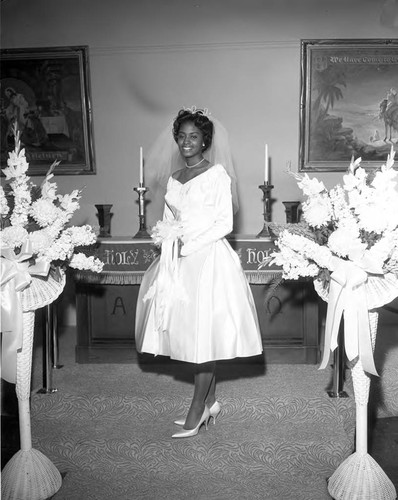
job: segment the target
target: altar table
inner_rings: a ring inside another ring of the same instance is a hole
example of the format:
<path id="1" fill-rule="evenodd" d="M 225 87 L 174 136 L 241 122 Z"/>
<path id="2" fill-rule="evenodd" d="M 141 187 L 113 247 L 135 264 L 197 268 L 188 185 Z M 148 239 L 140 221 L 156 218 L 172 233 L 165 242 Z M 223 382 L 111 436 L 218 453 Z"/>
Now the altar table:
<path id="1" fill-rule="evenodd" d="M 140 283 L 145 271 L 158 254 L 158 250 L 149 239 L 136 239 L 132 237 L 99 238 L 94 252 L 104 263 L 104 268 L 101 274 L 79 271 L 74 274 L 76 287 L 77 334 L 76 361 L 82 363 L 133 361 L 138 359 L 134 344 L 135 307 Z M 251 286 L 257 309 L 263 343 L 265 361 L 272 363 L 317 363 L 319 359 L 319 329 L 320 315 L 318 309 L 318 297 L 313 288 L 312 282 L 303 280 L 284 282 L 278 285 L 282 272 L 277 266 L 268 266 L 261 270 L 257 270 L 262 261 L 275 249 L 272 240 L 258 238 L 248 235 L 229 235 L 228 240 L 240 258 L 245 273 Z"/>

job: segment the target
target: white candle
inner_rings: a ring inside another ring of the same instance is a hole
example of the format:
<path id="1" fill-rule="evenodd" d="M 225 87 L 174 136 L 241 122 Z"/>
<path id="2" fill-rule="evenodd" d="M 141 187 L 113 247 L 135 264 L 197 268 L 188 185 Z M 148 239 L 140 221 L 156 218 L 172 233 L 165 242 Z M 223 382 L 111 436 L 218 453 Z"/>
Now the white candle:
<path id="1" fill-rule="evenodd" d="M 265 183 L 269 182 L 269 165 L 268 150 L 268 146 L 269 145 L 265 144 L 265 158 L 264 175 L 264 179 Z"/>
<path id="2" fill-rule="evenodd" d="M 139 173 L 139 177 L 140 187 L 142 187 L 144 183 L 143 170 L 143 149 L 144 148 L 140 147 L 140 156 Z"/>

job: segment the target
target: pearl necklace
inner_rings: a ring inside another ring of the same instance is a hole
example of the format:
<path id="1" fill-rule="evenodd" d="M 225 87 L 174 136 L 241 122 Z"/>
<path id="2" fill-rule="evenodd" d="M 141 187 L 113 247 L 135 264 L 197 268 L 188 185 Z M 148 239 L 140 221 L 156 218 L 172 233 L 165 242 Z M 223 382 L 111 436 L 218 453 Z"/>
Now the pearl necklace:
<path id="1" fill-rule="evenodd" d="M 200 161 L 193 165 L 188 165 L 186 162 L 186 167 L 190 169 L 191 168 L 197 167 L 200 164 L 205 160 L 204 156 Z"/>

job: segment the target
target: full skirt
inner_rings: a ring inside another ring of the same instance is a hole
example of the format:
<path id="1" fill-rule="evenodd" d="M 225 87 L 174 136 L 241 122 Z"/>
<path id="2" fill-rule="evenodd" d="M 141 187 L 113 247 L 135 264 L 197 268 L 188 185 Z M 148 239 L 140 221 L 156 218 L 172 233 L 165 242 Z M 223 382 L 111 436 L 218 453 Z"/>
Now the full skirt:
<path id="1" fill-rule="evenodd" d="M 157 294 L 149 298 L 147 292 L 156 281 L 159 275 L 159 258 L 154 261 L 145 274 L 141 285 L 137 304 L 135 333 L 137 351 L 158 355 L 168 356 L 172 359 L 195 363 L 259 355 L 262 351 L 262 341 L 253 296 L 237 255 L 226 240 L 222 239 L 215 242 L 195 253 L 178 259 L 178 272 L 181 294 L 170 288 L 170 292 L 166 294 L 166 299 L 160 308 Z M 162 313 L 161 327 L 159 327 L 159 313 Z"/>

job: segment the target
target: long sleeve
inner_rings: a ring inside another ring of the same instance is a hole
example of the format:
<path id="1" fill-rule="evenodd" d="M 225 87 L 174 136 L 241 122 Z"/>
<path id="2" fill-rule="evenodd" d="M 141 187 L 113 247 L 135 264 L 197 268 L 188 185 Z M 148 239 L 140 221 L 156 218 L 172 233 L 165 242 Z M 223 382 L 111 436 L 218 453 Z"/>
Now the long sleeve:
<path id="1" fill-rule="evenodd" d="M 161 220 L 169 222 L 176 219 L 176 215 L 167 201 L 166 196 L 165 201 L 165 203 L 163 213 L 163 219 Z M 170 177 L 167 185 L 167 189 L 169 189 L 171 179 Z"/>
<path id="2" fill-rule="evenodd" d="M 214 193 L 212 218 L 206 228 L 191 237 L 182 237 L 183 243 L 181 250 L 181 256 L 187 256 L 201 249 L 205 246 L 218 240 L 224 237 L 232 231 L 233 225 L 233 214 L 231 190 L 231 181 L 228 175 L 222 167 L 212 186 Z"/>
<path id="3" fill-rule="evenodd" d="M 175 219 L 175 217 L 171 209 L 167 203 L 168 202 L 165 202 L 163 214 L 163 221 L 170 221 Z"/>

